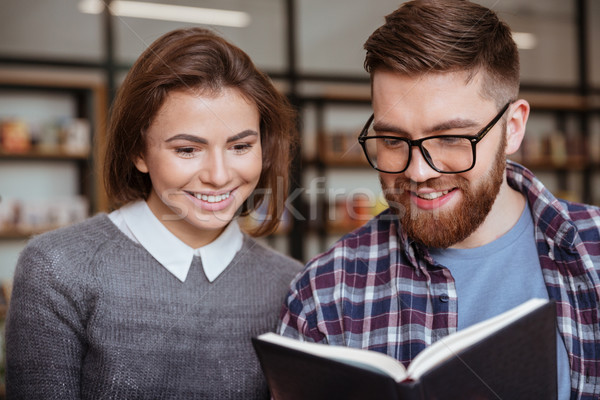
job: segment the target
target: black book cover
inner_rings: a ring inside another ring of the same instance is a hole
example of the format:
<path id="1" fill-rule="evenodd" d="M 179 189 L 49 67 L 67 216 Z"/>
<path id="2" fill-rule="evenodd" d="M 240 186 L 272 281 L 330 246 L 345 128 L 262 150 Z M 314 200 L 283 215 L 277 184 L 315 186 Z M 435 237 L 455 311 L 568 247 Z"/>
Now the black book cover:
<path id="1" fill-rule="evenodd" d="M 387 399 L 398 399 L 402 400 L 423 399 L 453 400 L 458 399 L 555 399 L 557 395 L 556 370 L 556 314 L 554 302 L 548 302 L 525 316 L 496 331 L 427 371 L 417 380 L 406 380 L 398 383 L 390 376 L 354 365 L 308 353 L 256 338 L 252 340 L 274 400 Z"/>

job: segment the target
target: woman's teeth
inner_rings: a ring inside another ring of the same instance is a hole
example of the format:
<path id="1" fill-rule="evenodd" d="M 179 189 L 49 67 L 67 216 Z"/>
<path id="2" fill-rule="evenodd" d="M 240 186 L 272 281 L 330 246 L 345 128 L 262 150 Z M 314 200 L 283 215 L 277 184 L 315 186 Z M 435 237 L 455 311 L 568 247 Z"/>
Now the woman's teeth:
<path id="1" fill-rule="evenodd" d="M 449 190 L 446 190 L 441 192 L 423 193 L 419 193 L 416 195 L 420 198 L 428 200 L 433 200 L 443 196 L 449 193 Z"/>
<path id="2" fill-rule="evenodd" d="M 215 203 L 220 202 L 228 198 L 229 197 L 231 192 L 230 192 L 219 195 L 213 195 L 195 194 L 195 197 L 201 200 L 211 203 Z"/>

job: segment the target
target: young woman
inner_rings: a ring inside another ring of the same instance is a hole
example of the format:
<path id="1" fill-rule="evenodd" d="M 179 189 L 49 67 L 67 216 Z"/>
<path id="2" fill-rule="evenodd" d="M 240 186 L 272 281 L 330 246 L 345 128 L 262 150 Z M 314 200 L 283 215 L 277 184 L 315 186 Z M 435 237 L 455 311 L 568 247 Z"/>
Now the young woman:
<path id="1" fill-rule="evenodd" d="M 101 213 L 80 224 L 37 236 L 25 247 L 17 266 L 7 328 L 7 389 L 9 398 L 117 398 L 121 399 L 268 398 L 268 392 L 249 338 L 275 328 L 281 303 L 289 282 L 302 265 L 261 245 L 241 231 L 235 217 L 248 213 L 266 201 L 269 216 L 251 234 L 266 234 L 276 229 L 285 199 L 268 198 L 270 193 L 286 193 L 294 114 L 289 105 L 243 51 L 210 32 L 197 28 L 173 31 L 158 39 L 140 56 L 120 88 L 112 110 L 105 164 L 105 184 L 110 199 L 121 207 L 107 215 Z"/>

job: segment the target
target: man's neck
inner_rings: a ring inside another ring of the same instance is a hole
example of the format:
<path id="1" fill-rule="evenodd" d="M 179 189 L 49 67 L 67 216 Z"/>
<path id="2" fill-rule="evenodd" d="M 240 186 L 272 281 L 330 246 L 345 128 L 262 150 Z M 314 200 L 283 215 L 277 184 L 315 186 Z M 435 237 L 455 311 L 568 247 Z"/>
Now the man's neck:
<path id="1" fill-rule="evenodd" d="M 510 187 L 505 178 L 501 186 L 498 194 L 492 208 L 483 222 L 471 235 L 464 240 L 450 247 L 453 248 L 475 248 L 490 243 L 505 234 L 516 224 L 524 210 L 526 203 L 525 197 L 519 192 Z"/>

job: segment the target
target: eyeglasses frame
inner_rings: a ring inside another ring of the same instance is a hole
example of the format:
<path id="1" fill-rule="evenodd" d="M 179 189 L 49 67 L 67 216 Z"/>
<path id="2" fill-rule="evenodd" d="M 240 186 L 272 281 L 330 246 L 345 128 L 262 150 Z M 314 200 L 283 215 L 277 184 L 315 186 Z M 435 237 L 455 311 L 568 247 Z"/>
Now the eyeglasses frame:
<path id="1" fill-rule="evenodd" d="M 358 140 L 371 167 L 380 172 L 394 174 L 403 173 L 409 167 L 412 156 L 412 147 L 417 146 L 429 166 L 438 173 L 449 174 L 454 174 L 463 173 L 473 169 L 476 163 L 476 146 L 498 122 L 512 103 L 510 100 L 489 123 L 478 132 L 475 136 L 469 135 L 441 135 L 429 136 L 421 139 L 413 140 L 396 136 L 391 136 L 387 135 L 367 137 L 368 130 L 374 118 L 374 114 L 372 114 L 364 126 L 359 135 Z M 428 154 L 426 154 L 427 150 L 423 148 L 422 143 L 427 140 L 444 137 L 460 138 L 469 139 L 472 149 L 473 161 L 470 167 L 463 170 L 450 172 L 446 171 L 442 171 L 433 165 L 433 162 Z M 374 165 L 367 152 L 366 141 L 370 139 L 386 139 L 401 140 L 409 144 L 409 148 L 408 157 L 406 165 L 402 170 L 395 172 L 385 171 L 378 168 Z"/>

